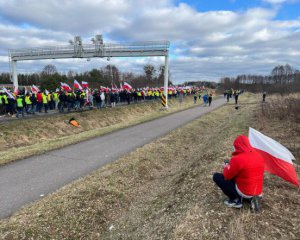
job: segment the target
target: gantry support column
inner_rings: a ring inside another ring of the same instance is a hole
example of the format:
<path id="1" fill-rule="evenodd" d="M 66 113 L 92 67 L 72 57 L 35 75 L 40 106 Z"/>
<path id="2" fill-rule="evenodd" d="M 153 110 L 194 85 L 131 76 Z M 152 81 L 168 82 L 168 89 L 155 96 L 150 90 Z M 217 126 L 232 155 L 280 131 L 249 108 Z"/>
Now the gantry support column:
<path id="1" fill-rule="evenodd" d="M 13 84 L 15 88 L 18 88 L 18 79 L 16 65 L 17 61 L 12 60 L 11 62 L 12 74 L 12 78 Z"/>
<path id="2" fill-rule="evenodd" d="M 167 111 L 168 107 L 168 53 L 165 57 L 165 65 L 164 80 L 164 93 L 166 100 L 166 104 L 165 108 Z"/>

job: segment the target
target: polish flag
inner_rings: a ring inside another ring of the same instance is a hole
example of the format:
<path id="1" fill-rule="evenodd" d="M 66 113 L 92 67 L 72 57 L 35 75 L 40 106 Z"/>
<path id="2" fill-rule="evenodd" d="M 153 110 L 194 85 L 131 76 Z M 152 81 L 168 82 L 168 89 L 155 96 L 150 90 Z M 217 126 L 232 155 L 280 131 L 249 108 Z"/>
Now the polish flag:
<path id="1" fill-rule="evenodd" d="M 68 84 L 64 83 L 61 82 L 61 88 L 67 91 L 71 91 L 72 90 L 70 86 Z"/>
<path id="2" fill-rule="evenodd" d="M 83 89 L 83 88 L 76 79 L 75 81 L 74 79 L 74 88 L 81 90 Z"/>
<path id="3" fill-rule="evenodd" d="M 6 93 L 9 98 L 14 99 L 16 98 L 4 87 L 3 86 L 3 91 Z"/>
<path id="4" fill-rule="evenodd" d="M 102 86 L 100 86 L 100 91 L 106 91 L 106 87 Z"/>
<path id="5" fill-rule="evenodd" d="M 88 82 L 82 81 L 82 87 L 84 88 L 88 88 Z"/>
<path id="6" fill-rule="evenodd" d="M 132 88 L 132 86 L 126 82 L 124 82 L 123 87 L 125 89 L 131 90 Z"/>
<path id="7" fill-rule="evenodd" d="M 249 128 L 249 139 L 250 143 L 263 157 L 265 161 L 265 171 L 267 171 L 282 178 L 283 179 L 295 185 L 299 186 L 298 177 L 292 162 L 295 158 L 291 152 L 286 148 L 282 145 L 269 137 L 266 136 L 256 130 L 252 128 Z"/>
<path id="8" fill-rule="evenodd" d="M 39 88 L 34 85 L 31 86 L 31 91 L 34 93 L 38 93 L 40 91 Z"/>

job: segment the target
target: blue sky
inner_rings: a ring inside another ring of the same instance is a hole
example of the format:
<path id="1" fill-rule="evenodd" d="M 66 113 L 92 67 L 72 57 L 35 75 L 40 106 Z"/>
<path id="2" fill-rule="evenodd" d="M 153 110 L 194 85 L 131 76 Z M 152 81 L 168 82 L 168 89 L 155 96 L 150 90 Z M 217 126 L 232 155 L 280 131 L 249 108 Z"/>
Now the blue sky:
<path id="1" fill-rule="evenodd" d="M 270 8 L 279 7 L 279 11 L 275 18 L 275 19 L 284 20 L 299 18 L 300 16 L 299 11 L 300 13 L 300 2 L 298 1 L 287 2 L 284 4 L 270 4 L 269 2 L 258 0 L 202 0 L 187 0 L 183 1 L 177 1 L 177 3 L 184 2 L 194 7 L 199 11 L 216 11 L 220 10 L 235 11 L 244 11 L 250 8 L 261 7 Z"/>
<path id="2" fill-rule="evenodd" d="M 5 72 L 9 71 L 8 56 L 8 49 L 12 49 L 64 45 L 76 35 L 80 35 L 85 43 L 90 43 L 90 39 L 96 34 L 103 34 L 105 42 L 131 41 L 169 40 L 171 44 L 170 53 L 170 68 L 172 79 L 176 84 L 185 81 L 209 80 L 218 81 L 221 77 L 228 76 L 233 77 L 239 74 L 269 74 L 275 66 L 287 63 L 300 70 L 300 0 L 193 0 L 161 0 L 157 1 L 149 0 L 50 0 L 46 1 L 34 0 L 0 0 L 0 71 Z M 81 72 L 105 66 L 108 62 L 104 59 L 93 59 L 88 62 L 83 59 L 67 59 L 65 60 L 51 60 L 19 62 L 17 67 L 19 72 L 26 73 L 40 71 L 47 64 L 54 64 L 60 72 L 66 73 L 70 70 Z M 164 62 L 163 58 L 153 57 L 151 58 L 111 59 L 109 63 L 114 64 L 123 72 L 141 73 L 145 64 L 153 64 L 158 68 Z"/>

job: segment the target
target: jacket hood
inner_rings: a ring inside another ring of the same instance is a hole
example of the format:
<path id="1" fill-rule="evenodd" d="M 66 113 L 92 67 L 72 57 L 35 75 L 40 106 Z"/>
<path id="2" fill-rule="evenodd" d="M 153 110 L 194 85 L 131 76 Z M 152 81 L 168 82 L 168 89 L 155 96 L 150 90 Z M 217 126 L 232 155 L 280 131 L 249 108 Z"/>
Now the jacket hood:
<path id="1" fill-rule="evenodd" d="M 254 150 L 250 144 L 248 137 L 244 135 L 239 135 L 234 141 L 233 145 L 235 149 L 235 152 L 234 150 L 233 155 L 240 154 L 238 153 L 250 152 Z"/>

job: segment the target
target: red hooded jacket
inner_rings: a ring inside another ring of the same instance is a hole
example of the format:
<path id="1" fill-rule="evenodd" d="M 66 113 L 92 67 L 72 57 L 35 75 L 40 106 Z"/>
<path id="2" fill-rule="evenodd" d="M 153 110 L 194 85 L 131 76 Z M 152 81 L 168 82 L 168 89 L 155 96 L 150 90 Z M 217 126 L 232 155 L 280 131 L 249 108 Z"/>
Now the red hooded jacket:
<path id="1" fill-rule="evenodd" d="M 241 135 L 236 138 L 234 142 L 235 152 L 233 152 L 232 157 L 229 164 L 225 166 L 223 173 L 226 180 L 234 179 L 236 184 L 238 188 L 242 193 L 246 195 L 252 196 L 261 195 L 263 187 L 264 169 L 264 160 L 256 150 L 250 145 L 248 137 L 243 135 Z"/>

